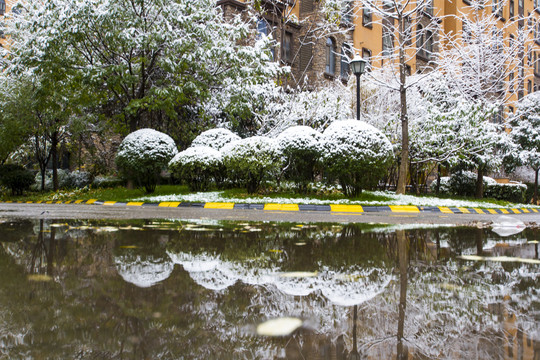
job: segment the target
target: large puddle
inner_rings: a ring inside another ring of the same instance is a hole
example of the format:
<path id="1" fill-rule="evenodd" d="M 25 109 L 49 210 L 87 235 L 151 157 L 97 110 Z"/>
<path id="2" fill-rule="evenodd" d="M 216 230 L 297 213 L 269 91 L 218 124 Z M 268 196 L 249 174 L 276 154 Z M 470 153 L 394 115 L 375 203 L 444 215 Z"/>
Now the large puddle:
<path id="1" fill-rule="evenodd" d="M 540 359 L 540 265 L 538 250 L 539 230 L 527 229 L 513 236 L 501 237 L 489 229 L 461 228 L 396 229 L 366 225 L 152 221 L 21 221 L 0 223 L 0 358 L 13 359 L 444 359 Z"/>

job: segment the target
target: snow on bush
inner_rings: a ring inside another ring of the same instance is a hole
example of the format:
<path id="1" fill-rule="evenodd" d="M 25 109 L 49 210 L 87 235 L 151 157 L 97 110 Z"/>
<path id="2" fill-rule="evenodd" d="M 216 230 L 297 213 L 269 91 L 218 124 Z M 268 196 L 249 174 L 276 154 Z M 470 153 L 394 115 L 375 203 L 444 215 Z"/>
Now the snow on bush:
<path id="1" fill-rule="evenodd" d="M 75 170 L 69 174 L 69 184 L 71 188 L 79 189 L 89 185 L 92 184 L 93 179 L 91 173 L 84 171 Z"/>
<path id="2" fill-rule="evenodd" d="M 152 129 L 142 129 L 132 133 L 125 137 L 119 147 L 116 158 L 116 163 L 126 178 L 135 181 L 139 187 L 143 187 L 147 193 L 154 192 L 161 170 L 167 166 L 169 161 L 178 153 L 174 140 L 168 135 Z"/>
<path id="3" fill-rule="evenodd" d="M 449 190 L 450 194 L 456 195 L 467 196 L 475 196 L 476 190 L 477 174 L 473 172 L 469 171 L 460 171 L 462 172 L 457 172 L 451 175 L 449 181 Z M 484 176 L 483 178 L 484 188 L 497 183 L 494 179 L 490 177 Z"/>
<path id="4" fill-rule="evenodd" d="M 59 188 L 67 188 L 71 187 L 71 181 L 70 174 L 68 170 L 61 169 L 57 169 L 58 185 Z M 45 190 L 53 190 L 53 170 L 46 170 L 45 175 Z M 35 182 L 31 189 L 36 190 L 41 189 L 41 185 L 42 179 L 40 172 L 35 175 Z"/>
<path id="5" fill-rule="evenodd" d="M 321 153 L 321 144 L 322 134 L 310 127 L 306 126 L 293 126 L 282 132 L 276 139 L 279 149 L 283 155 L 284 159 L 284 174 L 287 179 L 296 183 L 302 190 L 306 190 L 307 184 L 313 180 L 316 173 L 316 166 Z"/>
<path id="6" fill-rule="evenodd" d="M 220 183 L 220 175 L 223 171 L 222 156 L 218 150 L 207 146 L 195 146 L 178 153 L 169 163 L 169 170 L 178 178 L 186 182 L 192 191 L 204 191 L 208 190 L 212 182 Z"/>
<path id="7" fill-rule="evenodd" d="M 439 194 L 450 194 L 450 184 L 449 186 L 450 177 L 440 177 L 439 192 Z M 437 182 L 435 179 L 430 185 L 430 190 L 434 193 L 436 192 Z"/>
<path id="8" fill-rule="evenodd" d="M 233 181 L 238 182 L 247 188 L 248 193 L 255 193 L 259 188 L 263 181 L 267 180 L 279 171 L 282 161 L 281 154 L 274 139 L 258 136 L 238 140 L 225 145 L 222 149 L 223 161 L 229 177 Z"/>
<path id="9" fill-rule="evenodd" d="M 220 150 L 224 146 L 229 143 L 233 141 L 240 140 L 240 137 L 227 129 L 221 128 L 215 128 L 203 132 L 194 139 L 191 145 L 193 147 L 199 146 L 203 146 L 210 147 L 216 150 Z"/>
<path id="10" fill-rule="evenodd" d="M 496 183 L 487 185 L 484 189 L 484 197 L 493 198 L 499 200 L 504 200 L 516 203 L 521 203 L 525 202 L 527 189 L 527 185 L 520 183 Z"/>
<path id="11" fill-rule="evenodd" d="M 364 122 L 355 120 L 346 120 L 332 123 L 323 133 L 322 148 L 322 160 L 326 171 L 331 178 L 339 182 L 346 196 L 358 196 L 363 189 L 373 189 L 385 174 L 392 161 L 393 153 L 391 144 L 384 134 L 372 126 Z"/>

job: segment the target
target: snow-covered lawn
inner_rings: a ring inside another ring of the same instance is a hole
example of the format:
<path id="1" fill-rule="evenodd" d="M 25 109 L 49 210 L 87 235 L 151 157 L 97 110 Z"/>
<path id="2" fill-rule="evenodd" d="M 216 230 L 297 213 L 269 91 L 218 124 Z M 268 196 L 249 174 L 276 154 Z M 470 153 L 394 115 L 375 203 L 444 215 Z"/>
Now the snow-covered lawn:
<path id="1" fill-rule="evenodd" d="M 373 195 L 387 198 L 390 200 L 364 201 L 352 201 L 347 199 L 331 200 L 324 200 L 311 198 L 307 197 L 303 198 L 287 198 L 265 197 L 238 198 L 225 196 L 222 191 L 216 191 L 212 192 L 201 192 L 182 195 L 146 196 L 133 199 L 133 201 L 156 202 L 174 201 L 187 202 L 222 202 L 245 203 L 272 203 L 317 204 L 345 204 L 371 206 L 378 205 L 405 205 L 428 206 L 456 207 L 483 208 L 534 207 L 530 205 L 520 204 L 504 206 L 492 203 L 476 201 L 464 200 L 445 199 L 433 197 L 420 197 L 409 195 L 399 195 L 389 192 L 380 192 L 382 191 L 371 192 Z"/>

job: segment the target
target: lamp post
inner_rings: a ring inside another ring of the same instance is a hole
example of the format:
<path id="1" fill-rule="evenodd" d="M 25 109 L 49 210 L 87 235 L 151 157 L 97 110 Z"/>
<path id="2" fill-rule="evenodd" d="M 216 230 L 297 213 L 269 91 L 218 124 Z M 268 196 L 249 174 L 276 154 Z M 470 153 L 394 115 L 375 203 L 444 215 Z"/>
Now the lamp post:
<path id="1" fill-rule="evenodd" d="M 350 65 L 353 73 L 356 76 L 357 80 L 357 120 L 360 120 L 360 110 L 361 106 L 360 99 L 360 78 L 361 76 L 364 72 L 367 61 L 361 57 L 357 53 L 354 58 L 350 61 Z"/>

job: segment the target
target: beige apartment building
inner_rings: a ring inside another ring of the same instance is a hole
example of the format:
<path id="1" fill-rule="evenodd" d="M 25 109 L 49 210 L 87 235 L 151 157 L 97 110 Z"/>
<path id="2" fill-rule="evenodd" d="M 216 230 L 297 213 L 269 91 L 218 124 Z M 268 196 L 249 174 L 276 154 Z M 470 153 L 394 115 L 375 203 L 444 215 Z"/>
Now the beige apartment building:
<path id="1" fill-rule="evenodd" d="M 0 47 L 2 47 L 6 46 L 6 38 L 3 29 L 3 25 L 8 18 L 12 8 L 15 3 L 16 0 L 0 0 Z"/>

